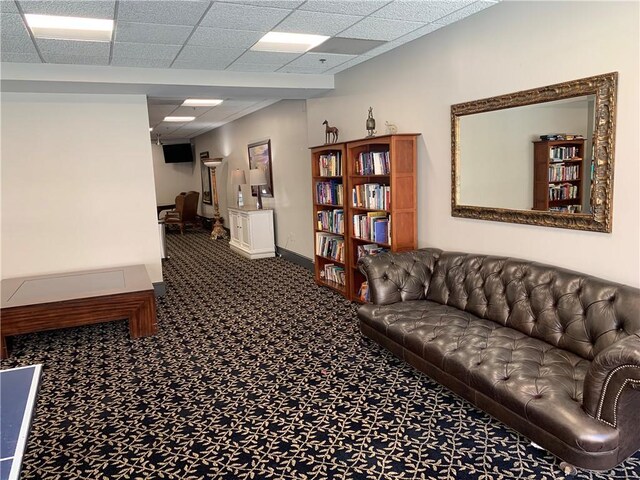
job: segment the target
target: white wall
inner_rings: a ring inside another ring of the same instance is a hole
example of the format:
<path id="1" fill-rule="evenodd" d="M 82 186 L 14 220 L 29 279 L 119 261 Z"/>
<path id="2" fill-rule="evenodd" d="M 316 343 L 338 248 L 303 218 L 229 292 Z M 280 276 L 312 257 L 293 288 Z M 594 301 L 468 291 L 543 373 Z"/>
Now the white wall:
<path id="1" fill-rule="evenodd" d="M 397 123 L 400 132 L 420 132 L 418 172 L 419 246 L 435 246 L 445 249 L 515 256 L 563 266 L 640 287 L 640 151 L 638 143 L 639 121 L 639 39 L 638 28 L 639 6 L 637 2 L 504 2 L 337 75 L 335 91 L 324 98 L 307 100 L 309 145 L 320 144 L 325 140 L 321 123 L 325 118 L 340 129 L 342 140 L 366 136 L 365 123 L 368 107 L 373 107 L 379 131 L 384 131 L 384 121 Z M 454 104 L 605 73 L 619 71 L 613 214 L 613 232 L 608 234 L 455 218 L 450 215 L 450 106 Z"/>
<path id="2" fill-rule="evenodd" d="M 152 144 L 151 147 L 153 159 L 153 167 L 156 198 L 157 205 L 173 204 L 178 193 L 192 190 L 201 191 L 200 185 L 194 183 L 194 175 L 199 161 L 196 156 L 193 163 L 165 163 L 164 158 L 163 149 L 161 145 Z"/>
<path id="3" fill-rule="evenodd" d="M 163 281 L 155 206 L 151 149 L 149 140 L 146 97 L 141 95 L 102 95 L 2 93 L 1 132 L 2 193 L 1 227 L 2 239 L 2 278 L 144 263 L 153 282 Z"/>
<path id="4" fill-rule="evenodd" d="M 311 177 L 310 154 L 307 148 L 306 106 L 304 101 L 298 100 L 282 101 L 195 138 L 196 155 L 203 151 L 209 151 L 211 157 L 218 156 L 225 157 L 225 163 L 217 169 L 217 179 L 220 213 L 225 219 L 225 226 L 228 226 L 227 205 L 235 206 L 237 189 L 231 187 L 229 172 L 237 168 L 245 170 L 247 181 L 249 168 L 247 146 L 254 142 L 271 139 L 274 198 L 263 198 L 263 207 L 274 209 L 276 245 L 309 258 L 313 257 L 313 242 L 311 196 Z M 205 215 L 213 215 L 213 207 L 204 204 Z M 245 197 L 245 206 L 249 203 L 255 204 L 255 197 Z M 197 171 L 195 183 L 199 185 L 201 175 Z"/>

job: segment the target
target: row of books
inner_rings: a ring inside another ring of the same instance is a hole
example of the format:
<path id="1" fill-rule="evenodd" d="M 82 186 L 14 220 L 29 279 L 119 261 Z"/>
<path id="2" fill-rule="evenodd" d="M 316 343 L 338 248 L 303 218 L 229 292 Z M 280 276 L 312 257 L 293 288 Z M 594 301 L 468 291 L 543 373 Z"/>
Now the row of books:
<path id="1" fill-rule="evenodd" d="M 356 185 L 352 191 L 352 196 L 353 206 L 357 207 L 375 209 L 381 209 L 390 210 L 390 200 L 391 188 L 387 185 L 382 185 L 375 183 L 366 183 L 368 184 Z"/>
<path id="2" fill-rule="evenodd" d="M 325 233 L 317 232 L 316 235 L 316 255 L 320 255 L 340 262 L 344 262 L 344 241 L 343 237 Z"/>
<path id="3" fill-rule="evenodd" d="M 316 182 L 316 197 L 317 203 L 335 205 L 343 205 L 343 186 L 341 182 L 337 181 L 331 181 L 327 182 Z"/>
<path id="4" fill-rule="evenodd" d="M 367 244 L 363 245 L 358 245 L 357 250 L 357 258 L 359 259 L 362 257 L 369 255 L 375 255 L 389 251 L 389 249 L 380 246 L 376 244 Z"/>
<path id="5" fill-rule="evenodd" d="M 356 237 L 374 242 L 390 244 L 391 242 L 390 235 L 391 231 L 390 226 L 391 218 L 384 212 L 369 212 L 366 214 L 353 215 L 353 234 Z"/>
<path id="6" fill-rule="evenodd" d="M 579 179 L 580 171 L 580 165 L 566 165 L 555 165 L 549 166 L 549 181 L 552 182 L 572 180 L 575 180 Z"/>
<path id="7" fill-rule="evenodd" d="M 320 155 L 318 160 L 319 164 L 319 176 L 342 176 L 342 163 L 341 152 L 337 152 L 333 152 L 329 154 Z"/>
<path id="8" fill-rule="evenodd" d="M 581 205 L 567 205 L 569 206 L 565 206 L 551 207 L 550 206 L 549 211 L 553 212 L 568 213 L 581 213 Z"/>
<path id="9" fill-rule="evenodd" d="M 579 147 L 575 146 L 560 146 L 556 147 L 552 147 L 550 150 L 550 159 L 553 161 L 559 161 L 571 159 L 578 159 L 580 154 L 579 151 Z"/>
<path id="10" fill-rule="evenodd" d="M 323 210 L 317 212 L 317 226 L 318 230 L 324 230 L 339 234 L 344 234 L 344 209 L 336 209 L 334 210 Z"/>
<path id="11" fill-rule="evenodd" d="M 359 175 L 386 175 L 390 173 L 389 151 L 383 152 L 364 152 L 359 155 L 355 162 L 355 173 Z"/>
<path id="12" fill-rule="evenodd" d="M 345 286 L 345 275 L 344 268 L 340 266 L 333 264 L 326 264 L 323 269 L 320 273 L 321 278 L 327 281 L 333 282 L 340 285 Z"/>
<path id="13" fill-rule="evenodd" d="M 555 186 L 549 186 L 549 200 L 557 200 L 576 199 L 578 196 L 578 186 L 567 183 Z"/>
<path id="14" fill-rule="evenodd" d="M 544 141 L 552 141 L 565 140 L 584 139 L 583 135 L 579 134 L 553 133 L 555 134 L 550 134 L 540 135 L 540 139 Z"/>

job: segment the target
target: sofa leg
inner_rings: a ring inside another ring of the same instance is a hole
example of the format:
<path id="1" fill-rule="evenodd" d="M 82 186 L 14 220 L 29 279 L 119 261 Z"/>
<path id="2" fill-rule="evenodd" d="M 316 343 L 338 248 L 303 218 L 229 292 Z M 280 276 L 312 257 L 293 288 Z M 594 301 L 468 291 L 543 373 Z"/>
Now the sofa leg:
<path id="1" fill-rule="evenodd" d="M 573 465 L 570 464 L 566 462 L 561 462 L 560 464 L 560 468 L 563 472 L 565 476 L 570 477 L 574 477 L 577 473 L 577 468 Z"/>

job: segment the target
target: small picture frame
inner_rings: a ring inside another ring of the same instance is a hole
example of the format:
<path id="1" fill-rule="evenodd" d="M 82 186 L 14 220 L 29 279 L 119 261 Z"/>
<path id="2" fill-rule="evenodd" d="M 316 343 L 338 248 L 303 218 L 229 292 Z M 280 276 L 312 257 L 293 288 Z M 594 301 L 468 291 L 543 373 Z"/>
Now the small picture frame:
<path id="1" fill-rule="evenodd" d="M 261 189 L 261 197 L 273 197 L 272 170 L 272 164 L 270 140 L 266 140 L 247 145 L 248 147 L 249 169 L 260 169 L 264 171 L 268 183 L 260 187 Z M 252 196 L 257 197 L 257 187 L 255 186 L 251 188 L 252 192 Z"/>

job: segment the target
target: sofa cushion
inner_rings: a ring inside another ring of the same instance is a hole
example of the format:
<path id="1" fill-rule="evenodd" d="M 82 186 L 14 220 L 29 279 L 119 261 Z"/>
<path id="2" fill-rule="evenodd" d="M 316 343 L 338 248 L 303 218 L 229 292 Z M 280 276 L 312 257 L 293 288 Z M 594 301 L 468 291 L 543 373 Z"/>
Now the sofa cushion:
<path id="1" fill-rule="evenodd" d="M 568 270 L 524 260 L 454 252 L 443 252 L 435 249 L 438 258 L 430 279 L 426 299 L 471 313 L 480 318 L 489 319 L 592 361 L 598 353 L 619 340 L 640 330 L 640 320 L 637 290 L 630 287 L 613 283 Z"/>
<path id="2" fill-rule="evenodd" d="M 516 330 L 476 316 L 453 307 L 430 301 L 416 300 L 386 306 L 364 305 L 358 312 L 362 322 L 384 334 L 398 344 L 463 382 L 473 389 L 491 398 L 529 421 L 541 426 L 558 438 L 570 445 L 589 452 L 613 450 L 618 446 L 618 431 L 588 416 L 582 408 L 583 383 L 590 362 L 573 353 L 561 349 Z"/>

